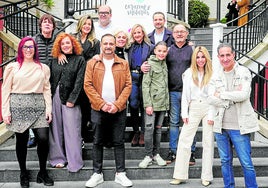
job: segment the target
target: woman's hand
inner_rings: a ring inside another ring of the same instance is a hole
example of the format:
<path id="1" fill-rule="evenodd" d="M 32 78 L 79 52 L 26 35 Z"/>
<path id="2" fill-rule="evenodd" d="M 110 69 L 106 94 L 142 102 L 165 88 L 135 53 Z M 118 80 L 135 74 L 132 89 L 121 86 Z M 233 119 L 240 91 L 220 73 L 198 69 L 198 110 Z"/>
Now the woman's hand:
<path id="1" fill-rule="evenodd" d="M 66 106 L 70 108 L 74 107 L 74 103 L 68 102 L 66 102 Z"/>
<path id="2" fill-rule="evenodd" d="M 182 119 L 185 124 L 188 124 L 189 122 L 189 118 L 182 118 Z"/>
<path id="3" fill-rule="evenodd" d="M 10 125 L 11 123 L 11 116 L 5 116 L 7 117 L 3 117 L 3 120 L 6 125 Z"/>
<path id="4" fill-rule="evenodd" d="M 51 123 L 52 119 L 52 114 L 50 113 L 46 113 L 46 117 L 47 123 Z"/>
<path id="5" fill-rule="evenodd" d="M 68 63 L 66 56 L 64 54 L 60 54 L 58 58 L 58 64 L 63 65 L 63 64 Z"/>
<path id="6" fill-rule="evenodd" d="M 100 56 L 101 55 L 97 54 L 93 56 L 92 59 L 97 60 L 95 61 L 100 61 L 101 59 L 100 60 Z"/>

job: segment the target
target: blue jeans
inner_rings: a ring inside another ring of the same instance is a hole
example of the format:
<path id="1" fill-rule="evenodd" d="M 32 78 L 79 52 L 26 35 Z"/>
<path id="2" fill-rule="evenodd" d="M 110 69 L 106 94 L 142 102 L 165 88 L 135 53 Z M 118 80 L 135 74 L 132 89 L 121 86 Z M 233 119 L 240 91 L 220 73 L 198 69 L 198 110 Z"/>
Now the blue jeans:
<path id="1" fill-rule="evenodd" d="M 139 125 L 141 128 L 141 133 L 144 133 L 145 128 L 144 127 L 144 112 L 142 94 L 142 88 L 141 83 L 142 75 L 140 74 L 132 73 L 132 90 L 129 99 L 129 106 L 131 117 L 130 116 L 130 121 L 132 125 L 134 133 L 135 132 L 139 132 Z M 140 112 L 141 116 L 140 118 L 139 114 Z"/>
<path id="2" fill-rule="evenodd" d="M 235 187 L 233 167 L 233 145 L 235 150 L 241 164 L 243 170 L 245 182 L 245 187 L 248 188 L 257 188 L 258 186 L 256 180 L 256 175 L 254 167 L 251 158 L 251 153 L 250 134 L 241 135 L 239 130 L 229 130 L 223 129 L 221 134 L 219 133 L 215 133 L 216 143 L 217 141 L 218 150 L 221 160 L 221 167 L 224 183 L 224 188 L 233 188 Z"/>
<path id="3" fill-rule="evenodd" d="M 125 172 L 125 155 L 124 136 L 126 117 L 126 110 L 121 111 L 114 114 L 110 114 L 102 111 L 96 111 L 92 109 L 91 112 L 91 117 L 93 132 L 93 168 L 94 172 L 98 173 L 102 173 L 103 161 L 103 147 L 107 141 L 112 141 L 112 145 L 114 146 L 114 152 L 116 168 L 116 172 Z"/>
<path id="4" fill-rule="evenodd" d="M 180 114 L 181 104 L 181 100 L 182 92 L 171 91 L 170 93 L 169 91 L 170 101 L 169 122 L 170 127 L 169 130 L 169 147 L 171 151 L 175 154 L 176 154 L 178 141 L 179 135 Z M 191 147 L 191 152 L 195 152 L 196 138 L 195 136 L 193 143 Z"/>

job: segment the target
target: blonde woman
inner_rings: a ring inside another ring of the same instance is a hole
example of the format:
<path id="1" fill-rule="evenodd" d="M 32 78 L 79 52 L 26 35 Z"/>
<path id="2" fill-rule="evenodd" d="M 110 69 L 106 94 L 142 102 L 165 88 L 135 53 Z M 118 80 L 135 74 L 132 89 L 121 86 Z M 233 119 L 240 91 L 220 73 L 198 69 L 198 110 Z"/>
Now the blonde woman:
<path id="1" fill-rule="evenodd" d="M 144 112 L 142 94 L 142 78 L 143 74 L 141 70 L 141 66 L 143 62 L 147 61 L 151 54 L 153 50 L 153 45 L 151 44 L 146 32 L 143 26 L 139 24 L 136 24 L 132 27 L 131 32 L 130 41 L 131 45 L 128 52 L 128 60 L 130 68 L 132 80 L 132 89 L 131 94 L 129 98 L 129 105 L 131 116 L 131 120 L 134 133 L 134 136 L 131 143 L 132 148 L 133 147 L 139 146 L 144 148 Z M 139 120 L 139 113 L 141 113 L 141 123 Z M 141 127 L 141 130 L 138 129 Z"/>
<path id="2" fill-rule="evenodd" d="M 129 36 L 128 33 L 123 30 L 118 30 L 116 31 L 115 31 L 114 35 L 116 39 L 116 45 L 115 54 L 119 56 L 119 57 L 124 59 L 127 60 L 128 58 L 128 53 L 127 55 L 128 49 L 130 46 Z"/>
<path id="3" fill-rule="evenodd" d="M 193 142 L 196 132 L 201 121 L 202 121 L 203 130 L 202 141 L 203 150 L 202 159 L 202 168 L 201 177 L 203 186 L 207 186 L 210 185 L 213 178 L 212 168 L 213 162 L 214 148 L 213 123 L 213 111 L 212 107 L 208 104 L 207 100 L 208 94 L 208 83 L 212 75 L 212 65 L 210 56 L 208 50 L 204 47 L 200 46 L 195 49 L 192 55 L 191 66 L 182 74 L 183 80 L 183 88 L 181 104 L 181 114 L 184 124 L 181 131 L 178 143 L 177 157 L 175 163 L 174 173 L 173 176 L 174 180 L 171 181 L 170 184 L 176 185 L 186 181 L 188 179 L 189 161 L 191 153 L 191 145 Z"/>

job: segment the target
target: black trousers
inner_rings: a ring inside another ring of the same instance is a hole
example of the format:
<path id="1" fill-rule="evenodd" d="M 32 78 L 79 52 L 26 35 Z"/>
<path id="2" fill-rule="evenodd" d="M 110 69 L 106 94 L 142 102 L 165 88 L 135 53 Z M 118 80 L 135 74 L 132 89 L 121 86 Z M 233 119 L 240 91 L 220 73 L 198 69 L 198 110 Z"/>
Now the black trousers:
<path id="1" fill-rule="evenodd" d="M 114 114 L 110 114 L 102 111 L 98 111 L 92 110 L 91 113 L 91 119 L 93 131 L 93 168 L 94 172 L 98 173 L 102 173 L 103 161 L 103 148 L 107 142 L 113 142 L 111 143 L 114 148 L 114 153 L 116 168 L 116 172 L 125 172 L 125 156 L 124 135 L 126 119 L 126 110 L 121 111 L 123 112 L 118 112 Z"/>

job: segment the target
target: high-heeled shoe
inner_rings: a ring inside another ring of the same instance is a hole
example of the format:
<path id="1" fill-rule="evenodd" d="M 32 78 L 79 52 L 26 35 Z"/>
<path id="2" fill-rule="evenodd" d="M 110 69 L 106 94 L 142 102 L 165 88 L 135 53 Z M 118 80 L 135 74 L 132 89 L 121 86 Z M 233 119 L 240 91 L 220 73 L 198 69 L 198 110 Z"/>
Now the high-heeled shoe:
<path id="1" fill-rule="evenodd" d="M 44 183 L 44 185 L 48 186 L 52 186 L 54 185 L 54 181 L 48 176 L 47 172 L 39 172 L 37 176 L 37 178 L 36 182 L 40 184 L 40 183 Z"/>
<path id="2" fill-rule="evenodd" d="M 21 173 L 20 178 L 20 182 L 21 188 L 29 188 L 29 178 L 28 173 Z"/>

